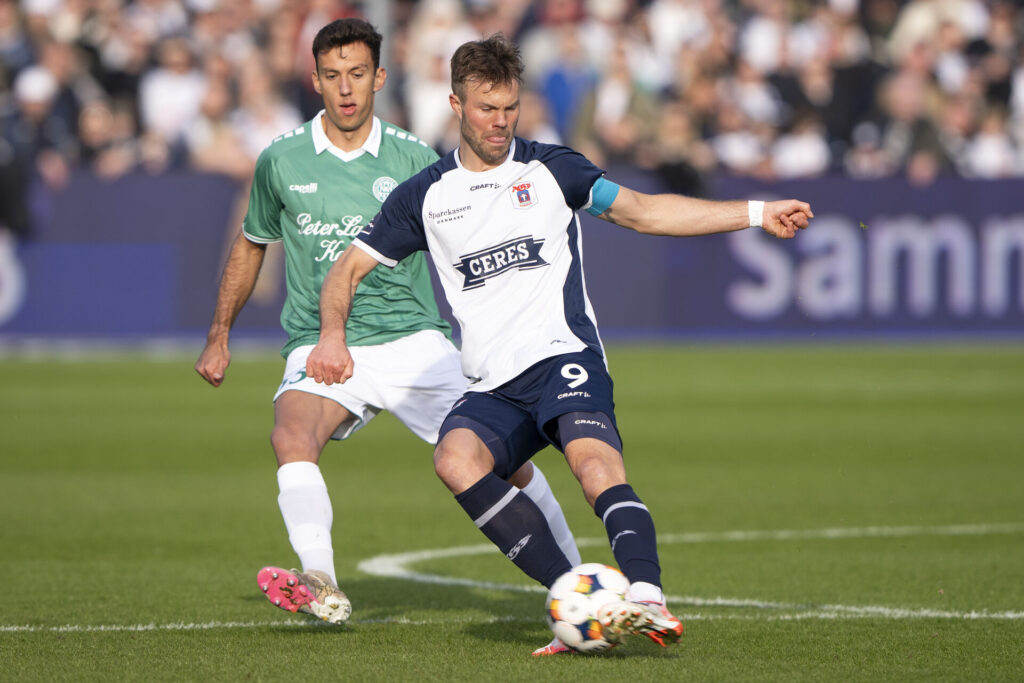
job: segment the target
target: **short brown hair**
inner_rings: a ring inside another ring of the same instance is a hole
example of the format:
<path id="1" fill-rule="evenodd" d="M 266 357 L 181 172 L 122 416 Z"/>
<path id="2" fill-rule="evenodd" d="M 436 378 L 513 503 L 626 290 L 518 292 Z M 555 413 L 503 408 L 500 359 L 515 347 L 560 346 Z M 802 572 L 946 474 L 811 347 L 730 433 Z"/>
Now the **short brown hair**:
<path id="1" fill-rule="evenodd" d="M 338 19 L 321 28 L 313 40 L 312 52 L 319 70 L 319 56 L 326 53 L 335 48 L 341 48 L 351 44 L 362 42 L 370 49 L 374 69 L 379 68 L 382 36 L 372 25 L 364 20 L 356 18 Z"/>
<path id="2" fill-rule="evenodd" d="M 464 95 L 466 83 L 470 81 L 500 85 L 522 84 L 524 66 L 518 47 L 501 33 L 497 33 L 483 40 L 467 42 L 460 46 L 451 58 L 451 83 L 453 92 L 461 99 Z"/>

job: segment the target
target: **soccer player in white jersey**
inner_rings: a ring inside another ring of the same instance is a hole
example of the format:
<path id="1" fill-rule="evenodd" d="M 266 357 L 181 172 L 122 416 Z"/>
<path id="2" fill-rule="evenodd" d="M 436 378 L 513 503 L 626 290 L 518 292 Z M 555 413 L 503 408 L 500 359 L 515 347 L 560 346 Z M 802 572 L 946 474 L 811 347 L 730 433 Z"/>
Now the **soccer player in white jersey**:
<path id="1" fill-rule="evenodd" d="M 306 374 L 328 385 L 349 380 L 361 362 L 347 346 L 345 327 L 356 286 L 380 263 L 392 268 L 415 251 L 429 250 L 463 334 L 462 363 L 471 385 L 443 423 L 434 456 L 436 472 L 480 529 L 527 574 L 547 586 L 573 563 L 561 556 L 553 536 L 528 527 L 542 517 L 530 500 L 502 480 L 549 443 L 562 450 L 588 501 L 604 524 L 617 562 L 631 583 L 627 599 L 604 612 L 605 633 L 614 640 L 640 633 L 663 645 L 680 640 L 684 626 L 666 608 L 653 521 L 646 507 L 627 482 L 605 355 L 584 285 L 579 209 L 642 233 L 683 236 L 717 233 L 758 226 L 777 237 L 790 238 L 813 217 L 809 204 L 795 200 L 767 202 L 707 201 L 676 195 L 647 195 L 617 185 L 574 150 L 515 138 L 522 64 L 517 48 L 501 35 L 463 44 L 453 56 L 451 105 L 461 124 L 459 148 L 398 187 L 329 273 L 321 290 L 321 338 L 307 360 Z M 568 649 L 557 641 L 533 654 L 554 654 Z"/>
<path id="2" fill-rule="evenodd" d="M 333 623 L 343 623 L 351 613 L 350 601 L 337 587 L 331 531 L 333 511 L 318 462 L 329 439 L 345 439 L 386 408 L 418 436 L 434 445 L 444 416 L 467 387 L 447 323 L 438 313 L 423 254 L 412 255 L 393 268 L 365 279 L 355 294 L 347 328 L 348 340 L 361 367 L 347 384 L 328 387 L 306 376 L 306 358 L 319 336 L 319 292 L 326 273 L 396 185 L 438 159 L 432 149 L 409 133 L 373 116 L 374 93 L 385 84 L 386 71 L 379 67 L 381 36 L 369 23 L 358 19 L 343 19 L 323 27 L 312 44 L 317 70 L 312 74 L 314 89 L 323 96 L 324 109 L 313 120 L 275 140 L 258 158 L 243 232 L 235 239 L 221 282 L 213 322 L 195 370 L 214 387 L 221 385 L 230 360 L 228 341 L 230 329 L 253 289 L 269 242 L 284 242 L 287 294 L 280 320 L 289 337 L 281 353 L 286 359 L 284 378 L 274 398 L 274 425 L 271 441 L 278 462 L 279 506 L 303 571 L 266 567 L 258 573 L 258 583 L 273 604 L 293 612 L 301 610 Z M 559 504 L 538 467 L 522 467 L 507 477 L 541 507 L 546 523 L 556 530 L 562 551 L 579 562 L 579 554 Z"/>

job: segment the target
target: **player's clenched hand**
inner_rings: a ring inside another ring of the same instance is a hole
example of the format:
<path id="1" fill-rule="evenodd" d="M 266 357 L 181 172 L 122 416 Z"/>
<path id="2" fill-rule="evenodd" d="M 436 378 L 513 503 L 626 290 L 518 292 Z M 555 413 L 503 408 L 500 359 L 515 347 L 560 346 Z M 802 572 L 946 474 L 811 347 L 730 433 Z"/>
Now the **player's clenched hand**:
<path id="1" fill-rule="evenodd" d="M 764 208 L 763 229 L 770 234 L 779 238 L 793 238 L 798 230 L 806 228 L 813 215 L 809 204 L 796 200 L 781 200 L 772 202 L 766 202 Z"/>
<path id="2" fill-rule="evenodd" d="M 226 345 L 218 343 L 207 343 L 194 367 L 198 374 L 214 387 L 218 387 L 223 381 L 226 370 L 230 362 L 230 353 Z"/>
<path id="3" fill-rule="evenodd" d="M 345 343 L 333 338 L 322 338 L 307 357 L 306 372 L 307 376 L 319 383 L 330 385 L 334 383 L 344 383 L 352 376 L 354 369 L 354 363 Z"/>

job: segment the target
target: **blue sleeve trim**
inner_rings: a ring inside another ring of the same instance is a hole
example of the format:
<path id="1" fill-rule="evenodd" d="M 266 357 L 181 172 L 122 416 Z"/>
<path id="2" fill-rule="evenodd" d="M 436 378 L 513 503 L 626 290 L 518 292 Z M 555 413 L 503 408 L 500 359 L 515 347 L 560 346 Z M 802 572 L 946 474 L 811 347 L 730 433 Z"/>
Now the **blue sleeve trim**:
<path id="1" fill-rule="evenodd" d="M 617 196 L 620 186 L 613 182 L 605 179 L 602 175 L 594 184 L 591 190 L 591 201 L 590 206 L 586 208 L 586 212 L 594 216 L 598 216 L 605 212 L 611 205 Z"/>

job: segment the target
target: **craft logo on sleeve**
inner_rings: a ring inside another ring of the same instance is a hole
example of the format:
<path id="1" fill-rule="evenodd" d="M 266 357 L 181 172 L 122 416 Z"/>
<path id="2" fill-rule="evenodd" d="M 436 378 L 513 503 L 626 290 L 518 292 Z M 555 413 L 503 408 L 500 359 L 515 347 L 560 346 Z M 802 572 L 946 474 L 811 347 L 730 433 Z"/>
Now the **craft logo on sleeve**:
<path id="1" fill-rule="evenodd" d="M 525 181 L 513 183 L 511 190 L 514 207 L 518 209 L 524 209 L 534 205 L 537 203 L 536 191 L 531 182 Z"/>

